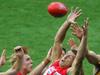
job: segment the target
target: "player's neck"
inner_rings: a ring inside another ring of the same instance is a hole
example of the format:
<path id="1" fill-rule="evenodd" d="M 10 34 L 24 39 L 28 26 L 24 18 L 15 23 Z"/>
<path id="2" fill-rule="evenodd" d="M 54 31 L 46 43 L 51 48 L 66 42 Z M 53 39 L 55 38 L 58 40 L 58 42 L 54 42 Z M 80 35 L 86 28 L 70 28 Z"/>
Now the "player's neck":
<path id="1" fill-rule="evenodd" d="M 27 70 L 23 69 L 20 71 L 22 75 L 27 75 Z"/>

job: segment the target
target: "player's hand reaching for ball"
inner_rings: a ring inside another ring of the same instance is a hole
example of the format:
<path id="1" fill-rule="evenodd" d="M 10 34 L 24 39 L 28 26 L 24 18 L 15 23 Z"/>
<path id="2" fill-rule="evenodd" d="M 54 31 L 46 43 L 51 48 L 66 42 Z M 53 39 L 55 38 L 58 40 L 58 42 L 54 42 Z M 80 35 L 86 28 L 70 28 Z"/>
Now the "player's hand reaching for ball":
<path id="1" fill-rule="evenodd" d="M 77 7 L 73 10 L 73 8 L 68 16 L 67 21 L 71 23 L 77 23 L 75 21 L 82 13 L 81 12 L 82 10 Z"/>

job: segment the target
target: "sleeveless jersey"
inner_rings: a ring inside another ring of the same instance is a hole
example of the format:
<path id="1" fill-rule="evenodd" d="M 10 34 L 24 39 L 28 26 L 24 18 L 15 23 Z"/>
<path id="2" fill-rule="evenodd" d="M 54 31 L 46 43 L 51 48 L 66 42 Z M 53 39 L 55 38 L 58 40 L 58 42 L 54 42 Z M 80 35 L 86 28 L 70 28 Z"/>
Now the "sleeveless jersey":
<path id="1" fill-rule="evenodd" d="M 22 75 L 19 71 L 17 74 L 18 75 Z"/>
<path id="2" fill-rule="evenodd" d="M 68 67 L 64 68 L 61 68 L 59 64 L 59 61 L 54 62 L 48 69 L 47 69 L 43 75 L 67 75 L 66 72 L 67 74 Z"/>

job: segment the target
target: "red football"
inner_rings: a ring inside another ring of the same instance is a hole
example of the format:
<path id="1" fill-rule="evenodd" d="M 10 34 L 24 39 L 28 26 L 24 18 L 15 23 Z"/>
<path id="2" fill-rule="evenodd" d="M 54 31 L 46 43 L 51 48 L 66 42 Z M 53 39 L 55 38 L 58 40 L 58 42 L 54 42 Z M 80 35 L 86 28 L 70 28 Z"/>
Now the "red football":
<path id="1" fill-rule="evenodd" d="M 68 9 L 63 3 L 59 2 L 53 2 L 49 4 L 48 7 L 48 11 L 52 16 L 57 17 L 61 17 L 65 15 L 68 11 Z"/>

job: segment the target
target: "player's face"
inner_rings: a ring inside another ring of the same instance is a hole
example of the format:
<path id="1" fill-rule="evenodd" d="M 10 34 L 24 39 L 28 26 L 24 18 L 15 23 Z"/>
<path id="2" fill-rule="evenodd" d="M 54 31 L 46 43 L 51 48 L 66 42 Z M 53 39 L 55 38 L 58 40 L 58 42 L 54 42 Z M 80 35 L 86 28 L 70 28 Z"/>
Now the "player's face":
<path id="1" fill-rule="evenodd" d="M 23 69 L 24 69 L 28 72 L 32 71 L 32 61 L 29 55 L 25 54 L 23 58 Z"/>
<path id="2" fill-rule="evenodd" d="M 73 61 L 75 57 L 73 54 L 70 54 L 68 53 L 64 55 L 61 59 L 59 63 L 61 67 L 70 67 L 71 66 Z"/>

